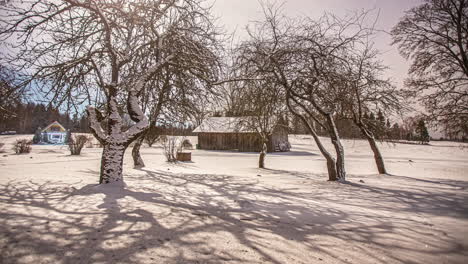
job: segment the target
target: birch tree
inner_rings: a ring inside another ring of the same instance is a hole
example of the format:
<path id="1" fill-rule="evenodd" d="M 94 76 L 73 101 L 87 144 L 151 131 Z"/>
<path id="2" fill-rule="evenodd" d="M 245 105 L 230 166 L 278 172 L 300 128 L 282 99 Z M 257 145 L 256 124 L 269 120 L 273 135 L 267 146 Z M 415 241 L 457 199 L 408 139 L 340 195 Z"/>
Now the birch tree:
<path id="1" fill-rule="evenodd" d="M 41 90 L 50 99 L 59 104 L 68 100 L 74 104 L 87 105 L 91 131 L 104 147 L 101 160 L 100 183 L 123 182 L 122 167 L 124 153 L 129 144 L 138 138 L 149 126 L 148 118 L 142 110 L 139 99 L 146 85 L 168 65 L 189 65 L 190 58 L 200 55 L 199 61 L 204 61 L 206 54 L 197 53 L 200 44 L 212 41 L 213 31 L 209 9 L 204 7 L 202 0 L 162 0 L 158 1 L 140 0 L 127 1 L 121 0 L 38 0 L 18 4 L 14 3 L 2 8 L 1 30 L 0 35 L 5 49 L 10 49 L 10 55 L 3 59 L 18 71 L 24 73 L 29 80 L 28 85 L 34 89 Z M 133 122 L 128 128 L 124 129 L 122 115 L 126 111 Z"/>

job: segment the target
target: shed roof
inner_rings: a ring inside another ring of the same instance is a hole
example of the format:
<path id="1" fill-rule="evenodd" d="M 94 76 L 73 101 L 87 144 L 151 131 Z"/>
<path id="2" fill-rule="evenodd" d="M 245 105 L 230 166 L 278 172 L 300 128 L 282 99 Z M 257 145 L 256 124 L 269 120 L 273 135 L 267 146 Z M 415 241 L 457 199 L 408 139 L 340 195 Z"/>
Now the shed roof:
<path id="1" fill-rule="evenodd" d="M 210 117 L 201 122 L 203 123 L 192 132 L 197 133 L 254 133 L 257 131 L 248 125 L 248 117 Z"/>

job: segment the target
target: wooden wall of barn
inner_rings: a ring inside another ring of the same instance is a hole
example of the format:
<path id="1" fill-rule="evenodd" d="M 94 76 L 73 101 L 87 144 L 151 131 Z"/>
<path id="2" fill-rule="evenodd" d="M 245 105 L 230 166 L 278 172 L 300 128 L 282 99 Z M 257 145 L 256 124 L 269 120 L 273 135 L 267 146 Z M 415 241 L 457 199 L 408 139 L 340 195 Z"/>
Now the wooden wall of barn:
<path id="1" fill-rule="evenodd" d="M 261 141 L 259 135 L 256 133 L 198 133 L 198 144 L 201 149 L 210 150 L 237 150 L 243 152 L 259 152 L 261 148 Z M 268 147 L 268 152 L 274 152 L 277 144 L 288 141 L 288 137 L 287 132 L 278 131 L 279 133 L 275 132 L 273 136 L 270 137 Z"/>

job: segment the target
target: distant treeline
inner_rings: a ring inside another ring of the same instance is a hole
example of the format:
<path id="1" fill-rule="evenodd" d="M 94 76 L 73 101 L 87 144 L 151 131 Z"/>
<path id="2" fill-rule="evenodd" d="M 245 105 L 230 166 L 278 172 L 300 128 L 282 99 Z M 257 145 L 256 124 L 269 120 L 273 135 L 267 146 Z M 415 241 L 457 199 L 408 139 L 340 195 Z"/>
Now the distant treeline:
<path id="1" fill-rule="evenodd" d="M 427 128 L 424 120 L 417 118 L 408 118 L 401 124 L 394 122 L 392 123 L 380 110 L 375 113 L 364 113 L 364 120 L 378 140 L 401 140 L 420 141 L 428 137 Z M 363 139 L 365 138 L 358 127 L 357 127 L 352 120 L 344 116 L 336 115 L 335 118 L 335 122 L 341 138 L 354 139 Z M 297 117 L 292 116 L 289 123 L 290 133 L 293 134 L 307 134 L 307 130 L 301 121 Z M 311 119 L 310 123 L 312 123 L 320 136 L 327 136 L 328 132 L 317 122 Z"/>
<path id="2" fill-rule="evenodd" d="M 8 110 L 15 115 L 0 115 L 0 132 L 7 131 L 15 131 L 19 134 L 33 134 L 39 128 L 44 128 L 55 120 L 73 132 L 84 133 L 90 133 L 88 119 L 85 113 L 80 115 L 76 114 L 71 115 L 64 113 L 53 107 L 42 104 L 30 103 L 19 103 L 14 107 Z M 417 141 L 421 140 L 421 128 L 426 125 L 421 123 L 421 120 L 408 118 L 401 124 L 396 123 L 391 123 L 390 120 L 385 118 L 380 110 L 375 113 L 365 113 L 364 118 L 370 126 L 377 139 L 384 140 L 412 140 Z M 335 118 L 336 125 L 342 138 L 364 138 L 358 127 L 348 118 L 337 115 Z M 158 125 L 154 132 L 158 134 L 173 135 L 196 135 L 192 132 L 195 127 L 189 125 L 185 126 L 174 126 L 166 123 L 165 125 Z M 307 131 L 302 122 L 293 116 L 288 118 L 288 123 L 290 134 L 307 134 Z M 326 136 L 327 132 L 316 122 L 312 121 L 319 135 Z"/>
<path id="3" fill-rule="evenodd" d="M 57 109 L 51 106 L 47 106 L 43 104 L 29 103 L 18 103 L 8 110 L 14 114 L 4 115 L 0 115 L 0 131 L 15 131 L 19 134 L 32 134 L 39 128 L 44 128 L 54 121 L 57 121 L 67 129 L 69 129 L 73 132 L 88 133 L 89 129 L 88 119 L 85 113 L 81 115 L 75 114 L 71 115 L 61 112 Z"/>
<path id="4" fill-rule="evenodd" d="M 7 131 L 15 131 L 19 134 L 33 134 L 39 128 L 44 128 L 53 122 L 57 121 L 66 128 L 76 133 L 90 133 L 89 126 L 89 122 L 86 113 L 80 115 L 76 114 L 70 115 L 66 113 L 62 112 L 58 109 L 51 106 L 47 106 L 43 104 L 29 103 L 16 103 L 16 106 L 10 107 L 8 115 L 0 115 L 0 132 Z M 193 131 L 194 127 L 189 125 L 183 126 L 173 126 L 169 124 L 161 124 L 157 126 L 157 133 L 171 135 L 186 135 L 184 136 L 195 135 L 190 131 Z M 124 121 L 128 123 L 132 121 L 124 117 Z"/>

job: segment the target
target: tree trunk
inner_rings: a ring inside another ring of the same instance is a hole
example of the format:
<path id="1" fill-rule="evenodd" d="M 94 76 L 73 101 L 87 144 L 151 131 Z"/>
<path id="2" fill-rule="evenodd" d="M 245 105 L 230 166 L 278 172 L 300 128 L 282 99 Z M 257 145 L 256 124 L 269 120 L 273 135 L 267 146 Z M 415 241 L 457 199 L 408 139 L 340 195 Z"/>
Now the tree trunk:
<path id="1" fill-rule="evenodd" d="M 104 145 L 101 162 L 100 184 L 105 183 L 123 182 L 122 169 L 123 171 L 123 159 L 126 147 L 124 144 L 120 143 L 115 144 L 109 143 L 111 144 L 107 143 Z"/>
<path id="2" fill-rule="evenodd" d="M 140 153 L 140 149 L 142 145 L 144 139 L 144 135 L 143 133 L 136 141 L 135 139 L 135 143 L 132 149 L 132 155 L 134 163 L 134 167 L 136 168 L 140 168 L 145 167 L 145 165 Z"/>
<path id="3" fill-rule="evenodd" d="M 90 129 L 93 134 L 103 146 L 103 151 L 101 161 L 100 184 L 117 183 L 123 183 L 122 167 L 124 154 L 126 149 L 130 143 L 139 138 L 145 131 L 149 125 L 147 119 L 138 104 L 138 98 L 135 92 L 131 91 L 127 100 L 127 107 L 130 118 L 135 122 L 128 130 L 122 132 L 122 119 L 117 105 L 117 101 L 115 96 L 110 97 L 108 104 L 108 111 L 107 130 L 103 129 L 104 118 L 101 112 L 92 106 L 88 106 L 87 111 L 89 117 Z"/>
<path id="4" fill-rule="evenodd" d="M 331 154 L 326 150 L 321 141 L 318 135 L 314 129 L 304 116 L 300 114 L 295 111 L 294 110 L 289 103 L 287 100 L 287 104 L 289 109 L 293 115 L 299 118 L 313 137 L 317 146 L 327 162 L 327 169 L 328 173 L 329 181 L 336 181 L 337 179 L 337 173 L 335 160 Z"/>
<path id="5" fill-rule="evenodd" d="M 326 151 L 320 139 L 316 133 L 312 134 L 312 135 L 321 153 L 325 158 L 327 162 L 327 168 L 329 179 L 327 180 L 331 181 L 335 181 L 338 179 L 336 165 L 335 159 L 332 156 L 328 151 Z"/>
<path id="6" fill-rule="evenodd" d="M 306 127 L 313 137 L 317 146 L 327 162 L 327 168 L 329 179 L 327 180 L 331 181 L 335 181 L 338 179 L 337 176 L 337 172 L 335 159 L 333 157 L 325 148 L 322 143 L 318 135 L 314 129 L 312 127 L 306 120 L 306 119 L 301 116 L 300 119 L 302 120 Z"/>
<path id="7" fill-rule="evenodd" d="M 332 155 L 326 150 L 317 134 L 308 123 L 306 126 L 313 137 L 315 141 L 315 142 L 319 149 L 322 155 L 323 155 L 327 162 L 327 168 L 329 179 L 327 180 L 331 181 L 335 181 L 338 179 L 337 176 L 336 162 Z"/>
<path id="8" fill-rule="evenodd" d="M 387 174 L 387 172 L 385 168 L 384 160 L 377 145 L 374 137 L 372 132 L 367 130 L 362 124 L 358 125 L 362 133 L 366 138 L 368 141 L 372 151 L 373 151 L 374 157 L 379 174 Z"/>
<path id="9" fill-rule="evenodd" d="M 346 179 L 345 163 L 344 154 L 344 149 L 341 143 L 337 129 L 335 123 L 331 114 L 327 114 L 327 122 L 329 126 L 329 130 L 332 143 L 334 146 L 336 153 L 336 164 L 337 176 L 337 180 L 341 181 L 345 181 Z"/>
<path id="10" fill-rule="evenodd" d="M 262 142 L 262 147 L 259 157 L 259 168 L 265 168 L 265 159 L 267 152 L 267 144 L 263 139 Z"/>

